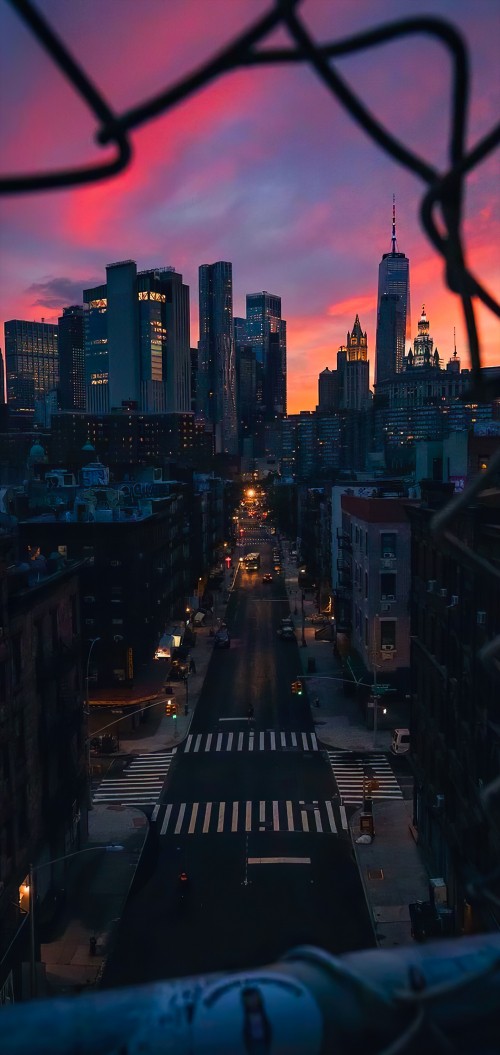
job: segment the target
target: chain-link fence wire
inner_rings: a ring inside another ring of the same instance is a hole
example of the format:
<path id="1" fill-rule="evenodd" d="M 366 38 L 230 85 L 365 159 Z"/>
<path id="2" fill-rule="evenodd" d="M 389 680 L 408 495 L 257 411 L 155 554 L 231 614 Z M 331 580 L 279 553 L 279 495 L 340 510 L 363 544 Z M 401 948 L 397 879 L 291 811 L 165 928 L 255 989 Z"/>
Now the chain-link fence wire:
<path id="1" fill-rule="evenodd" d="M 500 374 L 483 371 L 473 301 L 478 298 L 491 312 L 500 317 L 500 305 L 467 267 L 462 230 L 463 189 L 466 177 L 500 144 L 500 122 L 466 152 L 465 141 L 469 101 L 469 57 L 465 39 L 451 23 L 431 15 L 402 19 L 323 45 L 315 41 L 297 12 L 306 0 L 275 0 L 267 12 L 217 54 L 183 78 L 155 96 L 120 114 L 116 113 L 46 19 L 29 0 L 8 0 L 52 59 L 87 104 L 100 125 L 95 139 L 103 148 L 114 144 L 115 156 L 108 162 L 50 172 L 7 176 L 0 179 L 0 194 L 15 194 L 81 185 L 113 176 L 126 168 L 133 155 L 128 133 L 150 119 L 170 109 L 216 78 L 242 67 L 284 64 L 308 63 L 339 102 L 380 148 L 420 179 L 425 187 L 420 206 L 420 218 L 424 231 L 444 261 L 446 284 L 460 298 L 468 339 L 472 383 L 466 395 L 467 401 L 484 402 L 500 395 Z M 441 173 L 393 135 L 361 100 L 335 69 L 331 60 L 416 34 L 433 38 L 447 50 L 452 66 L 450 101 L 451 116 L 447 171 Z M 431 528 L 458 558 L 470 560 L 480 576 L 488 572 L 500 584 L 500 571 L 479 556 L 449 529 L 459 514 L 500 471 L 500 450 L 490 460 L 487 469 L 432 518 Z M 500 671 L 500 634 L 480 650 L 479 657 L 491 676 L 498 678 Z M 292 42 L 290 47 L 258 47 L 277 28 L 286 30 Z M 500 777 L 482 791 L 484 810 L 491 811 L 500 791 Z M 474 882 L 474 892 L 481 890 L 482 879 Z"/>

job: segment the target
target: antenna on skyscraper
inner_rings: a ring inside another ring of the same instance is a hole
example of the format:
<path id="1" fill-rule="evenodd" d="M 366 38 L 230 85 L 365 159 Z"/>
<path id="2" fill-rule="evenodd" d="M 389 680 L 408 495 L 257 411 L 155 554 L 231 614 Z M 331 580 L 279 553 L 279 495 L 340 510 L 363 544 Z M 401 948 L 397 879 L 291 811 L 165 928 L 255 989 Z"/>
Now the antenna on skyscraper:
<path id="1" fill-rule="evenodd" d="M 453 330 L 454 336 L 454 356 L 456 359 L 457 354 L 456 343 L 456 329 L 454 326 Z"/>
<path id="2" fill-rule="evenodd" d="M 393 194 L 393 199 L 392 222 L 392 239 L 391 237 L 392 245 L 392 253 L 395 254 L 396 250 L 396 217 L 395 194 Z"/>

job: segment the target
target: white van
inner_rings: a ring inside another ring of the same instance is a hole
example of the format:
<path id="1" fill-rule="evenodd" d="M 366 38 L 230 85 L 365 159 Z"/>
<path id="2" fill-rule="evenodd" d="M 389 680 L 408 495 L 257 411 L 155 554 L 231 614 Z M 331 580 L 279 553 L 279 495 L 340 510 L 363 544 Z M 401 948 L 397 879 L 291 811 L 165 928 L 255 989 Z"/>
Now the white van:
<path id="1" fill-rule="evenodd" d="M 410 732 L 408 728 L 395 728 L 392 733 L 391 751 L 395 754 L 403 754 L 408 752 L 410 747 Z"/>

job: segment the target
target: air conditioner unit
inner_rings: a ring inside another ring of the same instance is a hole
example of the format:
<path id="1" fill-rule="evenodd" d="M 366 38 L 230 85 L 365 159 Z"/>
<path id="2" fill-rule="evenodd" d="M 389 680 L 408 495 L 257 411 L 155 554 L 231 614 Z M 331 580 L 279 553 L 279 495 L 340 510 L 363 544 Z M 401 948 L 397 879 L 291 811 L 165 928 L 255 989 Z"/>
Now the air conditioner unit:
<path id="1" fill-rule="evenodd" d="M 478 611 L 476 614 L 477 625 L 480 626 L 484 626 L 486 622 L 486 612 L 484 611 Z"/>
<path id="2" fill-rule="evenodd" d="M 385 600 L 388 601 L 394 602 L 395 600 L 395 595 L 386 595 Z"/>
<path id="3" fill-rule="evenodd" d="M 431 593 L 434 592 L 437 584 L 437 580 L 428 580 L 427 585 L 427 592 Z"/>
<path id="4" fill-rule="evenodd" d="M 451 598 L 451 602 L 450 607 L 454 607 L 458 606 L 459 600 L 459 599 L 458 595 L 452 595 Z"/>
<path id="5" fill-rule="evenodd" d="M 381 650 L 385 652 L 392 652 L 395 650 L 395 646 L 392 644 L 382 644 L 381 646 Z"/>
<path id="6" fill-rule="evenodd" d="M 437 794 L 435 798 L 434 805 L 435 808 L 439 810 L 444 810 L 445 798 L 444 794 Z"/>
<path id="7" fill-rule="evenodd" d="M 440 588 L 439 591 L 439 596 L 446 598 L 448 592 L 446 588 Z"/>
<path id="8" fill-rule="evenodd" d="M 393 559 L 394 557 L 394 553 L 391 551 L 383 551 L 383 558 L 386 559 Z"/>

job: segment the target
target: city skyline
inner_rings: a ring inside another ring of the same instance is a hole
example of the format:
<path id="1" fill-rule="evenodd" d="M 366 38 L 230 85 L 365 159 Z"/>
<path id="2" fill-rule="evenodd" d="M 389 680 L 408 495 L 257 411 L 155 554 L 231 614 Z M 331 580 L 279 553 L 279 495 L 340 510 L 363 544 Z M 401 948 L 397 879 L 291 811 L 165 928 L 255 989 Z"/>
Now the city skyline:
<path id="1" fill-rule="evenodd" d="M 107 263 L 132 257 L 140 270 L 173 265 L 190 288 L 192 346 L 198 340 L 197 267 L 222 259 L 233 262 L 234 315 L 243 316 L 246 294 L 267 289 L 280 297 L 287 324 L 288 413 L 311 409 L 317 404 L 318 374 L 335 363 L 336 353 L 357 312 L 368 335 L 371 384 L 374 366 L 378 264 L 391 247 L 392 194 L 397 195 L 398 247 L 410 260 L 411 294 L 416 319 L 424 302 L 432 319 L 433 337 L 445 361 L 452 354 L 454 326 L 462 366 L 469 365 L 459 301 L 444 288 L 442 263 L 419 228 L 418 213 L 422 187 L 368 140 L 308 71 L 297 66 L 233 72 L 133 134 L 134 157 L 130 167 L 119 177 L 87 188 L 7 198 L 2 203 L 2 264 L 1 321 L 18 318 L 56 323 L 63 307 L 82 302 L 82 290 L 100 282 Z M 113 105 L 124 110 L 192 69 L 270 7 L 268 0 L 212 1 L 211 12 L 197 2 L 171 4 L 169 22 L 144 18 L 145 6 L 99 5 L 100 34 L 86 8 L 47 0 L 43 11 Z M 4 116 L 4 170 L 50 168 L 95 157 L 92 121 L 9 8 L 2 10 L 5 41 L 2 78 L 16 104 Z M 413 39 L 338 62 L 339 70 L 392 128 L 439 169 L 443 167 L 448 124 L 449 67 L 447 57 L 434 43 Z M 426 12 L 447 17 L 466 34 L 471 50 L 472 85 L 468 143 L 473 144 L 494 124 L 499 95 L 492 4 L 431 0 Z M 500 220 L 495 195 L 496 156 L 473 173 L 467 185 L 465 231 L 467 260 L 495 296 Z M 301 13 L 318 39 L 331 40 L 402 15 L 398 0 L 329 5 L 306 0 Z M 491 314 L 477 308 L 485 365 L 498 361 L 498 324 Z M 30 83 L 19 78 L 23 54 L 30 67 Z M 132 40 L 135 62 L 122 63 L 122 53 Z M 420 4 L 408 2 L 405 15 L 417 14 Z M 435 119 L 437 101 L 442 100 L 442 118 Z M 416 89 L 425 68 L 425 91 Z M 116 58 L 108 41 L 117 40 Z"/>

